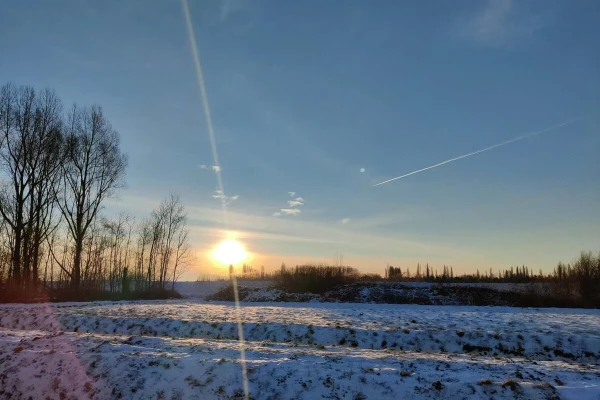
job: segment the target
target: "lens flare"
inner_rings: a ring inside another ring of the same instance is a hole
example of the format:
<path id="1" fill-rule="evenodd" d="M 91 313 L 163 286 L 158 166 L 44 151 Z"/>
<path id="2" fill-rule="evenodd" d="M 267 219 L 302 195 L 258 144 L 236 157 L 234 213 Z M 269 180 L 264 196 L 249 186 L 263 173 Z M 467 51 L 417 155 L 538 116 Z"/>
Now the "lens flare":
<path id="1" fill-rule="evenodd" d="M 210 140 L 214 163 L 218 168 L 213 169 L 217 178 L 218 188 L 223 197 L 225 193 L 221 176 L 221 170 L 217 150 L 213 125 L 201 65 L 188 3 L 188 0 L 181 0 L 186 25 L 196 73 L 197 77 L 197 81 L 201 96 Z M 242 373 L 242 378 L 244 393 L 244 399 L 249 400 L 249 388 L 246 364 L 244 337 L 241 306 L 240 306 L 237 281 L 234 273 L 232 279 L 237 315 L 238 334 L 240 346 L 239 348 Z M 230 240 L 222 243 L 213 251 L 213 257 L 225 264 L 232 264 L 241 262 L 248 256 L 241 243 Z M 222 198 L 223 223 L 226 228 L 228 225 L 226 202 Z"/>

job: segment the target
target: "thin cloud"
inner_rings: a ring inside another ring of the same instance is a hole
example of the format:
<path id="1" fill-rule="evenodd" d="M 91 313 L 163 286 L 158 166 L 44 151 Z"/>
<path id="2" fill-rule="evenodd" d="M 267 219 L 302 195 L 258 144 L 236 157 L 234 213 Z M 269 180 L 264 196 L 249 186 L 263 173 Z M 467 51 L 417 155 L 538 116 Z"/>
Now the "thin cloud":
<path id="1" fill-rule="evenodd" d="M 317 247 L 309 251 L 311 255 L 315 255 L 315 249 L 323 249 L 323 255 L 330 255 L 329 243 L 336 243 L 344 246 L 338 248 L 346 254 L 359 250 L 369 254 L 385 254 L 389 257 L 401 259 L 408 257 L 415 257 L 432 259 L 441 255 L 445 258 L 462 258 L 467 259 L 475 252 L 474 248 L 458 246 L 438 241 L 423 241 L 408 234 L 389 235 L 380 230 L 380 224 L 390 220 L 390 214 L 386 213 L 376 215 L 367 219 L 351 219 L 352 227 L 360 226 L 361 229 L 350 229 L 346 226 L 325 221 L 312 220 L 299 217 L 286 217 L 275 218 L 270 213 L 266 215 L 228 210 L 228 215 L 234 226 L 224 231 L 222 225 L 222 209 L 214 204 L 201 206 L 186 206 L 190 220 L 190 227 L 198 243 L 205 241 L 205 235 L 213 235 L 222 237 L 233 229 L 243 234 L 249 240 L 261 239 L 260 243 L 271 243 L 264 240 L 278 242 L 314 242 Z M 151 212 L 159 203 L 160 198 L 125 194 L 119 202 L 112 202 L 110 206 L 111 211 L 142 212 Z M 415 217 L 410 210 L 391 218 L 395 221 L 404 221 L 406 217 Z"/>
<path id="2" fill-rule="evenodd" d="M 283 215 L 297 215 L 301 213 L 301 210 L 296 208 L 284 208 L 280 210 Z"/>
<path id="3" fill-rule="evenodd" d="M 344 218 L 340 220 L 340 223 L 343 224 L 348 224 L 350 222 L 350 218 Z"/>
<path id="4" fill-rule="evenodd" d="M 278 217 L 280 216 L 291 215 L 295 216 L 301 213 L 301 210 L 297 208 L 304 205 L 305 201 L 304 197 L 297 196 L 297 193 L 293 191 L 288 191 L 288 195 L 294 199 L 288 200 L 287 203 L 289 208 L 284 208 L 277 212 L 273 213 L 273 216 Z"/>
<path id="5" fill-rule="evenodd" d="M 225 195 L 221 190 L 218 189 L 213 192 L 212 198 L 219 199 L 223 205 L 228 205 L 232 202 L 238 199 L 239 199 L 239 195 L 229 196 Z"/>
<path id="6" fill-rule="evenodd" d="M 223 191 L 216 189 L 218 190 L 215 190 L 212 196 L 212 197 L 216 199 L 220 199 L 222 200 L 227 198 L 227 197 L 223 192 Z"/>
<path id="7" fill-rule="evenodd" d="M 216 165 L 208 166 L 203 164 L 198 166 L 200 169 L 207 170 L 211 170 L 216 173 L 221 172 L 222 170 L 220 166 Z"/>
<path id="8" fill-rule="evenodd" d="M 348 226 L 329 222 L 306 219 L 302 215 L 273 217 L 270 213 L 266 216 L 232 210 L 228 210 L 229 219 L 233 224 L 226 231 L 234 230 L 249 239 L 265 239 L 281 241 L 302 242 L 310 241 L 323 248 L 324 253 L 329 257 L 330 253 L 329 243 L 343 243 L 345 247 L 338 248 L 345 253 L 350 253 L 359 249 L 370 254 L 374 252 L 400 258 L 423 254 L 422 258 L 430 258 L 426 254 L 437 254 L 441 252 L 448 257 L 465 257 L 472 254 L 473 250 L 446 244 L 442 242 L 424 242 L 403 234 L 391 235 L 383 233 L 379 227 L 372 227 L 365 229 L 348 229 Z M 190 228 L 201 229 L 212 229 L 223 231 L 221 209 L 214 207 L 208 207 L 188 206 L 187 208 L 192 223 Z M 362 220 L 351 219 L 352 226 L 361 225 Z M 383 221 L 388 214 L 378 216 Z M 314 255 L 313 248 L 310 255 Z"/>
<path id="9" fill-rule="evenodd" d="M 543 27 L 540 17 L 526 12 L 520 7 L 523 3 L 518 3 L 513 0 L 488 0 L 482 7 L 475 12 L 468 15 L 459 22 L 459 35 L 464 38 L 481 45 L 492 47 L 501 47 L 510 46 L 524 40 L 530 38 L 533 33 Z"/>

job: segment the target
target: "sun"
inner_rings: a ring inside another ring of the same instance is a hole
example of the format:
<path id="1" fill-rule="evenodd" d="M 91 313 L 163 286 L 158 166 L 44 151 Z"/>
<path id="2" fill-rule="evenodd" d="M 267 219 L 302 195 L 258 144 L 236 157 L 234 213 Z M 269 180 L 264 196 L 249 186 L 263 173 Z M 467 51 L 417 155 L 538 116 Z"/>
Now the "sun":
<path id="1" fill-rule="evenodd" d="M 240 263 L 246 259 L 248 255 L 243 245 L 239 242 L 235 240 L 225 240 L 217 245 L 212 252 L 212 257 L 222 264 L 227 265 L 234 265 Z"/>

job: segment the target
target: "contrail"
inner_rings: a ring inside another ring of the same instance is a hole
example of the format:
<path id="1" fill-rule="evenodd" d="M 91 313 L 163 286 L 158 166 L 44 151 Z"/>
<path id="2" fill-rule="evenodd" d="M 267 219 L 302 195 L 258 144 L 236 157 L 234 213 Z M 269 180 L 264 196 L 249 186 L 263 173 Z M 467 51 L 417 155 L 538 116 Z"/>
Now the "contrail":
<path id="1" fill-rule="evenodd" d="M 417 170 L 373 185 L 373 187 L 385 184 L 397 180 L 428 170 L 465 158 L 499 147 L 518 141 L 554 130 L 555 130 L 570 124 L 581 120 L 587 118 L 587 116 L 582 116 L 545 129 L 529 133 L 525 135 L 517 137 L 507 141 L 497 144 L 463 155 Z"/>

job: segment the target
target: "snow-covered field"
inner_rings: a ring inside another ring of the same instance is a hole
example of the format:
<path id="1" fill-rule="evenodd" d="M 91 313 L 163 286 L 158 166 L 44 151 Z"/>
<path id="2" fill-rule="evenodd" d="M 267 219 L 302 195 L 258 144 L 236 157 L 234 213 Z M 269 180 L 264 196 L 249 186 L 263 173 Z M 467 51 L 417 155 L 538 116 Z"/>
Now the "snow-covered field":
<path id="1" fill-rule="evenodd" d="M 331 303 L 244 303 L 240 311 L 231 303 L 218 303 L 187 299 L 175 301 L 69 303 L 26 305 L 0 305 L 0 398 L 58 398 L 216 399 L 243 398 L 243 364 L 236 317 L 241 316 L 244 335 L 245 361 L 250 399 L 354 399 L 467 398 L 600 399 L 600 310 L 524 309 L 500 307 L 434 306 Z"/>
<path id="2" fill-rule="evenodd" d="M 206 281 L 196 282 L 190 281 L 180 282 L 176 282 L 175 289 L 182 295 L 187 298 L 194 298 L 203 299 L 207 296 L 216 292 L 220 289 L 231 284 L 231 281 L 227 280 L 223 280 L 221 281 Z M 239 283 L 249 288 L 265 288 L 274 284 L 269 280 L 260 281 L 260 280 L 244 280 Z"/>
<path id="3" fill-rule="evenodd" d="M 203 299 L 207 296 L 212 295 L 220 289 L 227 286 L 231 283 L 229 280 L 224 280 L 220 281 L 206 281 L 196 282 L 190 281 L 176 282 L 175 289 L 185 297 L 190 298 L 196 298 Z M 528 284 L 508 283 L 448 283 L 444 286 L 453 287 L 473 287 L 493 289 L 502 292 L 523 292 L 532 286 Z M 239 280 L 239 285 L 252 289 L 256 289 L 267 288 L 275 284 L 269 280 Z M 423 282 L 403 282 L 402 284 L 410 287 L 421 288 L 430 288 L 438 284 Z"/>

